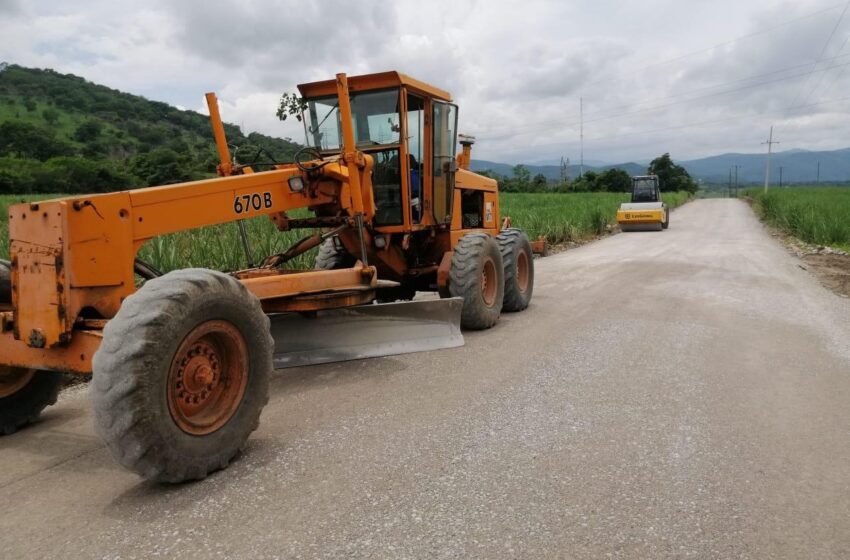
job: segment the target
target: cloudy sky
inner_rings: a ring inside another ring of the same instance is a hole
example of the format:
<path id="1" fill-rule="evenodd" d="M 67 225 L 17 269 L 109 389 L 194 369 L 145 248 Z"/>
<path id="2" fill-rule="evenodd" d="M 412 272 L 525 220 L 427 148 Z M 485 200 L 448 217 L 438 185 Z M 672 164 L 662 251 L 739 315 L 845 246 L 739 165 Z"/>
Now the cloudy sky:
<path id="1" fill-rule="evenodd" d="M 250 130 L 302 140 L 304 134 L 291 123 L 281 123 L 273 116 L 280 93 L 294 90 L 296 83 L 328 78 L 341 71 L 354 74 L 396 69 L 451 91 L 460 106 L 460 131 L 478 136 L 475 157 L 510 163 L 556 161 L 562 156 L 579 163 L 579 98 L 584 98 L 585 161 L 647 160 L 667 150 L 681 160 L 731 151 L 758 152 L 773 123 L 782 149 L 835 149 L 850 146 L 850 3 L 840 0 L 593 0 L 453 1 L 249 0 L 228 3 L 213 0 L 79 1 L 0 0 L 0 60 L 76 74 L 94 82 L 202 112 L 204 91 L 218 91 L 225 119 Z"/>

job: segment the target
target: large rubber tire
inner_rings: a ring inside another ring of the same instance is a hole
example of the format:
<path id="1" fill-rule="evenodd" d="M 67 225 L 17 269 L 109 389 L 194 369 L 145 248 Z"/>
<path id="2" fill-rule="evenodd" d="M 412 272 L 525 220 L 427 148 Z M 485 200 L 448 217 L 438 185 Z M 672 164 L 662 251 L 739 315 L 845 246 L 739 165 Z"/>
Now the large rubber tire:
<path id="1" fill-rule="evenodd" d="M 352 267 L 356 263 L 356 259 L 345 251 L 341 244 L 335 236 L 327 239 L 320 245 L 314 268 L 317 270 L 333 270 Z"/>
<path id="2" fill-rule="evenodd" d="M 518 312 L 527 308 L 532 298 L 534 281 L 534 263 L 532 247 L 525 232 L 519 229 L 511 228 L 501 232 L 497 237 L 503 261 L 505 284 L 503 305 L 502 310 L 508 312 Z"/>
<path id="3" fill-rule="evenodd" d="M 9 435 L 26 425 L 35 422 L 45 408 L 56 403 L 64 379 L 60 373 L 49 371 L 36 371 L 0 366 L 0 378 L 8 383 L 18 379 L 25 381 L 15 392 L 0 398 L 0 434 Z M 4 393 L 2 384 L 0 384 L 0 394 Z M 23 376 L 29 377 L 28 382 Z"/>
<path id="4" fill-rule="evenodd" d="M 8 261 L 0 260 L 0 303 L 11 303 L 11 263 Z"/>
<path id="5" fill-rule="evenodd" d="M 263 313 L 260 303 L 238 280 L 226 274 L 204 269 L 184 269 L 150 280 L 124 301 L 117 315 L 106 325 L 101 346 L 93 358 L 93 382 L 91 391 L 97 431 L 120 464 L 148 479 L 163 482 L 179 482 L 204 478 L 211 472 L 226 467 L 258 426 L 261 411 L 267 402 L 274 346 L 268 317 Z M 182 409 L 184 398 L 190 407 L 192 398 L 199 398 L 205 415 L 218 419 L 191 433 Z M 190 371 L 191 363 L 212 356 L 203 378 L 197 376 L 201 366 Z M 205 338 L 194 338 L 207 326 L 214 331 Z M 195 339 L 200 346 L 190 346 Z M 241 340 L 241 346 L 232 343 Z"/>
<path id="6" fill-rule="evenodd" d="M 454 249 L 450 271 L 449 290 L 451 297 L 463 297 L 461 320 L 462 329 L 479 330 L 490 328 L 498 322 L 504 298 L 504 272 L 501 254 L 496 240 L 488 234 L 467 234 L 457 244 Z M 487 284 L 481 281 L 486 274 Z"/>
<path id="7" fill-rule="evenodd" d="M 670 209 L 667 207 L 665 207 L 665 219 L 662 223 L 662 229 L 668 229 L 669 227 L 670 213 Z"/>

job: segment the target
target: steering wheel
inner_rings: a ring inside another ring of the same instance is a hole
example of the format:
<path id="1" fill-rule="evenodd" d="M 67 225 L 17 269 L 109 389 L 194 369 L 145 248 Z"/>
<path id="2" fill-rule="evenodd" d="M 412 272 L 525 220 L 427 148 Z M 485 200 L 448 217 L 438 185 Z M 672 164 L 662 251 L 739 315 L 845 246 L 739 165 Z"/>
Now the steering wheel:
<path id="1" fill-rule="evenodd" d="M 299 149 L 294 156 L 294 162 L 301 171 L 307 173 L 313 172 L 318 170 L 329 164 L 331 162 L 325 161 L 320 151 L 314 147 L 310 146 L 306 146 Z M 323 162 L 313 166 L 305 166 L 301 156 L 304 154 L 310 154 L 314 156 L 312 159 L 317 159 Z"/>

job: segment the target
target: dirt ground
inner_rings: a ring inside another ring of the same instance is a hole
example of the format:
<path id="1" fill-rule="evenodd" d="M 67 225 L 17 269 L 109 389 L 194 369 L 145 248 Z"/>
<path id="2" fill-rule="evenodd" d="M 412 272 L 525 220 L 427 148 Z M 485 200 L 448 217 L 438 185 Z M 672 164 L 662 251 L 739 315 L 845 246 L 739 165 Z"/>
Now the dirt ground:
<path id="1" fill-rule="evenodd" d="M 800 266 L 814 275 L 820 282 L 824 286 L 842 297 L 850 298 L 850 254 L 838 249 L 810 244 L 789 235 L 775 228 L 765 225 L 768 232 L 774 237 L 782 241 L 789 251 L 802 260 L 805 264 Z M 745 197 L 744 201 L 751 206 L 753 201 L 750 197 Z"/>
<path id="2" fill-rule="evenodd" d="M 773 230 L 771 234 L 781 239 L 790 252 L 794 254 L 804 262 L 801 267 L 812 273 L 826 288 L 843 297 L 850 298 L 850 255 L 840 250 L 821 246 L 811 245 Z"/>

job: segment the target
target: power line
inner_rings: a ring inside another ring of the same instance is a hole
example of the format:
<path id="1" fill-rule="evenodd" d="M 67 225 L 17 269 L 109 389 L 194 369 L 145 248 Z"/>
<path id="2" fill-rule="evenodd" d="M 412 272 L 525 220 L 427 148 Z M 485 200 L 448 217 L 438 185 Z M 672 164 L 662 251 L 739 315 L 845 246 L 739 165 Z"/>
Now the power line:
<path id="1" fill-rule="evenodd" d="M 795 108 L 795 105 L 801 94 L 815 70 L 823 59 L 828 47 L 839 27 L 850 5 L 850 0 L 843 6 L 844 7 L 827 39 L 824 44 L 818 57 L 800 88 L 795 96 L 793 101 L 786 111 L 785 116 L 787 117 L 790 111 Z M 810 96 L 820 83 L 818 82 L 813 90 L 806 97 L 802 104 L 805 104 Z"/>
<path id="2" fill-rule="evenodd" d="M 623 105 L 602 111 L 597 112 L 602 113 L 612 110 L 631 107 L 637 105 L 677 98 L 689 94 L 718 88 L 729 85 L 748 82 L 752 80 L 803 68 L 808 68 L 811 63 L 807 63 L 795 65 L 764 73 L 754 75 L 739 79 L 716 83 L 711 85 L 684 91 L 664 97 L 639 101 L 631 105 Z M 837 56 L 824 60 L 833 61 L 848 57 L 850 53 Z M 801 75 L 786 76 L 787 79 L 793 79 Z M 823 71 L 842 66 L 838 65 L 834 67 L 824 69 Z M 762 85 L 766 82 L 762 82 L 754 85 Z"/>
<path id="3" fill-rule="evenodd" d="M 844 77 L 844 72 L 848 69 L 843 67 L 840 72 L 836 73 L 833 79 L 823 92 L 825 93 L 827 92 Z M 841 55 L 840 53 L 844 51 L 844 47 L 846 47 L 848 42 L 850 42 L 850 34 L 848 34 L 846 39 L 844 39 L 844 42 L 838 50 L 839 56 L 847 56 L 845 55 Z M 810 95 L 814 93 L 814 89 L 808 94 Z"/>
<path id="4" fill-rule="evenodd" d="M 708 126 L 718 124 L 724 124 L 733 121 L 744 121 L 763 120 L 765 115 L 755 115 L 743 118 L 738 115 L 716 119 L 695 122 L 652 129 L 644 129 L 634 132 L 609 135 L 604 135 L 596 137 L 585 138 L 585 141 L 594 142 L 605 141 L 636 136 L 645 136 L 654 133 Z M 810 108 L 818 106 L 850 100 L 850 96 L 846 96 L 829 100 L 809 104 L 800 108 Z M 570 142 L 561 141 L 563 142 L 555 142 L 539 144 L 535 144 L 530 147 L 538 148 L 570 145 Z"/>
<path id="5" fill-rule="evenodd" d="M 813 88 L 809 91 L 808 95 L 804 98 L 803 105 L 810 99 L 812 95 L 818 88 L 822 82 L 824 77 L 827 73 L 822 73 L 819 80 L 818 80 Z M 838 53 L 842 52 L 850 39 L 850 35 L 849 35 L 842 44 L 838 51 Z M 843 74 L 843 68 L 842 71 L 838 73 L 839 75 Z"/>
<path id="6" fill-rule="evenodd" d="M 846 11 L 847 4 L 839 3 L 796 18 L 784 21 L 774 26 L 744 35 L 701 49 L 694 51 L 663 61 L 644 66 L 635 71 L 627 73 L 620 77 L 603 79 L 588 83 L 585 87 L 601 83 L 621 80 L 630 75 L 641 72 L 646 69 L 671 63 L 724 46 L 730 45 L 742 40 L 765 34 L 788 26 L 798 22 L 818 16 L 844 6 Z M 735 80 L 678 94 L 660 100 L 673 98 L 693 92 L 709 89 L 746 80 L 807 66 L 808 64 L 794 66 L 740 80 Z M 514 132 L 514 129 L 503 127 L 494 130 L 497 134 L 501 131 Z M 652 99 L 637 103 L 639 104 L 652 102 Z M 493 129 L 483 134 L 493 134 Z M 834 60 L 839 57 L 835 58 L 826 60 Z"/>
<path id="7" fill-rule="evenodd" d="M 807 63 L 795 65 L 760 74 L 753 75 L 743 78 L 718 83 L 673 94 L 665 97 L 641 100 L 631 104 L 616 106 L 590 113 L 592 115 L 606 115 L 607 117 L 620 116 L 627 113 L 608 114 L 614 111 L 619 111 L 650 103 L 679 98 L 691 94 L 735 84 L 744 83 L 754 80 L 803 68 L 808 68 L 811 63 Z M 519 129 L 512 127 L 501 127 L 485 130 L 483 134 L 513 133 L 525 130 L 537 130 L 537 126 L 552 124 L 552 118 L 545 121 L 536 123 Z M 850 53 L 838 56 L 825 60 L 834 61 L 850 57 Z M 569 126 L 573 122 L 560 119 L 555 121 Z M 792 79 L 802 76 L 803 74 L 785 76 L 785 79 Z M 749 86 L 753 87 L 774 82 L 759 82 Z M 837 65 L 821 70 L 825 72 L 843 65 Z M 727 92 L 714 92 L 719 95 Z M 576 117 L 568 117 L 572 119 Z"/>
<path id="8" fill-rule="evenodd" d="M 740 41 L 768 33 L 807 19 L 809 19 L 834 10 L 845 4 L 838 3 L 805 15 L 782 22 L 774 26 L 736 37 L 732 39 L 707 47 L 693 51 L 659 62 L 646 65 L 616 78 L 606 78 L 587 83 L 585 87 L 602 83 L 614 82 L 619 81 L 630 75 L 641 73 L 648 69 L 673 63 L 700 54 L 711 51 L 717 48 L 730 45 Z"/>
<path id="9" fill-rule="evenodd" d="M 577 124 L 599 122 L 605 120 L 665 109 L 673 106 L 730 94 L 767 85 L 773 84 L 795 79 L 804 76 L 807 72 L 754 83 L 739 87 L 654 106 L 600 116 L 589 120 L 581 118 L 579 122 L 560 119 L 554 120 L 550 119 L 543 123 L 529 127 L 502 129 L 510 133 L 500 136 L 487 136 L 486 132 L 478 137 L 498 140 L 503 137 L 514 137 L 541 132 L 553 129 L 573 126 Z M 818 72 L 825 72 L 838 68 L 850 67 L 850 61 L 818 70 Z M 687 94 L 683 93 L 667 98 L 670 99 Z M 781 72 L 777 71 L 765 75 Z"/>

